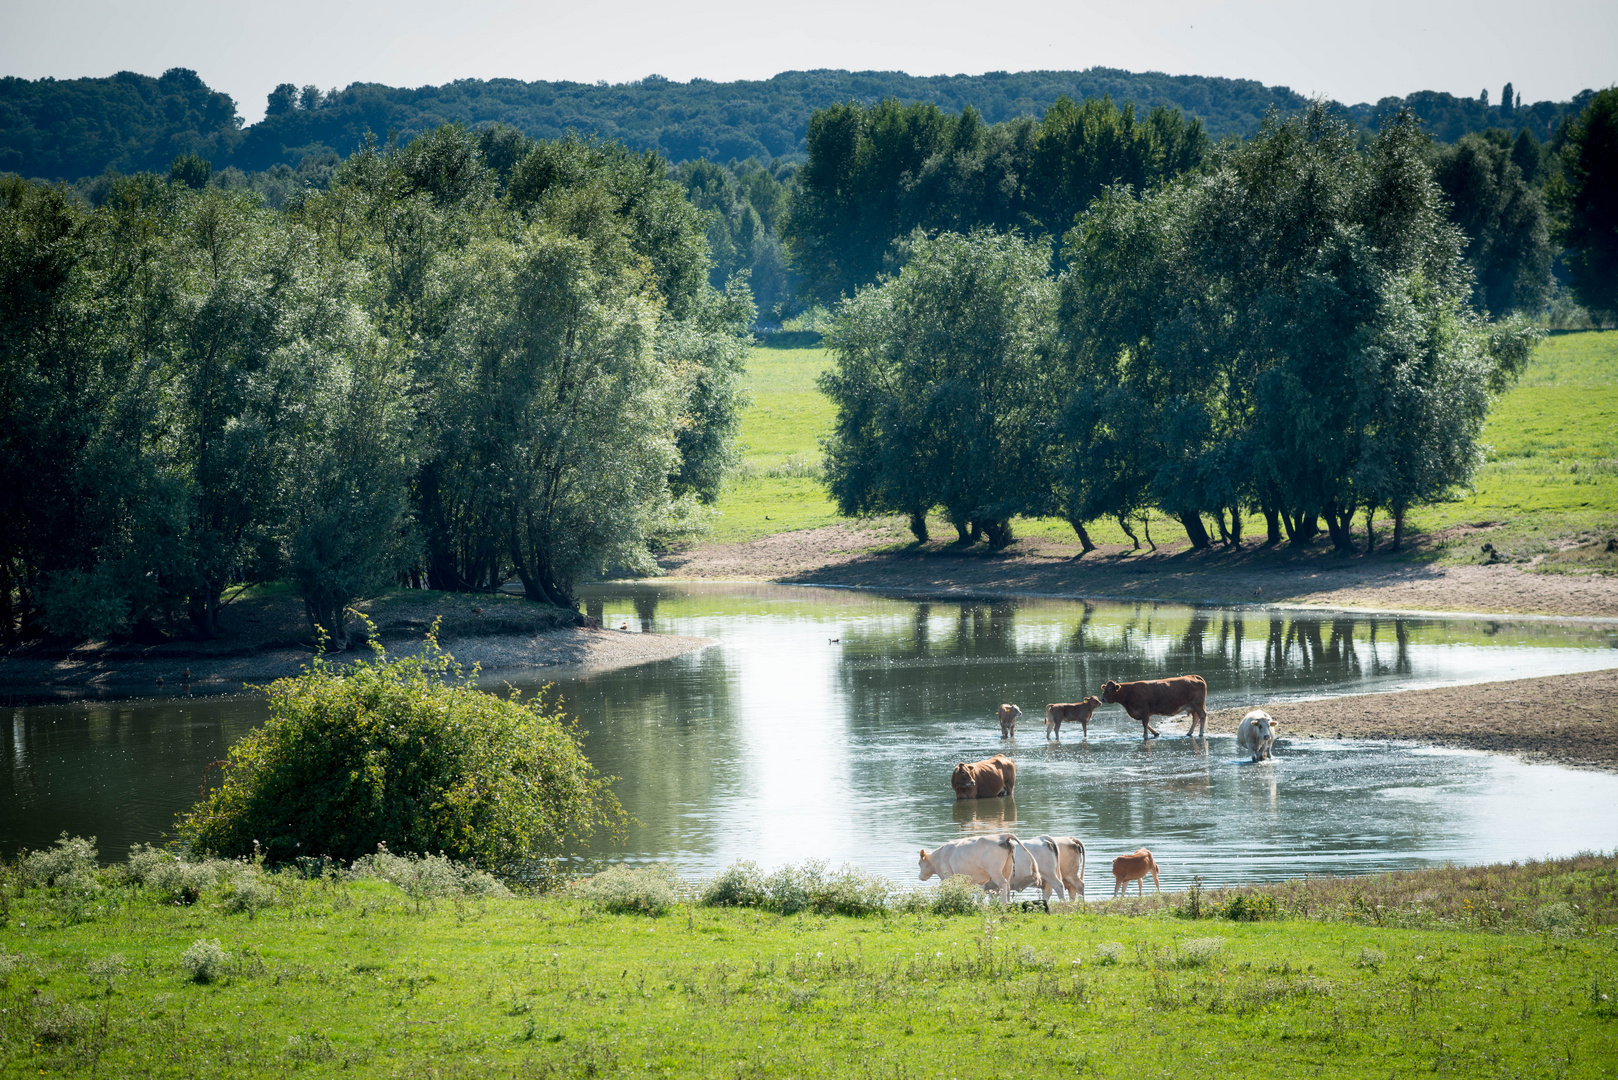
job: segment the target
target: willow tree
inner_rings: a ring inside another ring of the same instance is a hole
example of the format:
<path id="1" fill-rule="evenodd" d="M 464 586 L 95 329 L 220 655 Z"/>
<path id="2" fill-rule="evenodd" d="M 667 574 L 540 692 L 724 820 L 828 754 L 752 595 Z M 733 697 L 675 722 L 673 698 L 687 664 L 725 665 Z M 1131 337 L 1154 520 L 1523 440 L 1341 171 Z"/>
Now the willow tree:
<path id="1" fill-rule="evenodd" d="M 1046 247 L 1018 236 L 981 231 L 918 240 L 897 279 L 862 291 L 841 306 L 829 340 L 836 366 L 822 378 L 822 387 L 837 406 L 836 426 L 827 448 L 828 483 L 844 512 L 903 512 L 919 539 L 925 536 L 925 512 L 940 506 L 965 542 L 982 532 L 996 549 L 1011 542 L 1011 519 L 1040 505 L 1049 486 L 1046 467 L 1049 380 L 1044 377 L 1056 302 Z"/>

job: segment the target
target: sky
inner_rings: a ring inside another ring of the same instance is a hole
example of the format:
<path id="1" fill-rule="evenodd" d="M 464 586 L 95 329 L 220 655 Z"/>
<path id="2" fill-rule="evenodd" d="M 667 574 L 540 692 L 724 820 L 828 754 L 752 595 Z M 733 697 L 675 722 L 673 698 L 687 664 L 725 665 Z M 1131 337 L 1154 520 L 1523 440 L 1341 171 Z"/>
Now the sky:
<path id="1" fill-rule="evenodd" d="M 1510 80 L 1526 101 L 1559 100 L 1618 82 L 1618 0 L 1468 0 L 1366 0 L 1328 5 L 1287 0 L 1174 0 L 1098 3 L 1090 0 L 894 3 L 877 0 L 802 0 L 798 3 L 619 0 L 612 4 L 573 2 L 314 0 L 242 3 L 231 0 L 0 0 L 0 74 L 27 78 L 105 76 L 124 69 L 154 75 L 174 66 L 194 68 L 209 85 L 232 95 L 247 123 L 262 118 L 267 93 L 279 82 L 340 88 L 357 81 L 414 87 L 466 78 L 626 82 L 654 73 L 677 81 L 755 79 L 801 69 L 899 70 L 915 75 L 1104 67 L 1252 79 L 1352 104 L 1429 88 L 1472 97 L 1487 88 L 1493 101 Z"/>

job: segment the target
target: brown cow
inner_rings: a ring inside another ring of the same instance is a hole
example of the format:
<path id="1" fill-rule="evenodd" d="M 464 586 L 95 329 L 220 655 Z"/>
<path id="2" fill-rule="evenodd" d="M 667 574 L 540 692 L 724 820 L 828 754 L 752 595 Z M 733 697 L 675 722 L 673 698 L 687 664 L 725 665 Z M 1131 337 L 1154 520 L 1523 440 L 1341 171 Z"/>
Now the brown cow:
<path id="1" fill-rule="evenodd" d="M 1103 685 L 1101 698 L 1103 702 L 1121 704 L 1129 715 L 1143 724 L 1143 739 L 1161 735 L 1149 722 L 1151 715 L 1170 717 L 1189 710 L 1192 722 L 1186 734 L 1189 738 L 1194 732 L 1205 736 L 1207 685 L 1200 676 L 1188 675 L 1162 680 L 1146 680 L 1121 683 L 1109 680 Z"/>
<path id="2" fill-rule="evenodd" d="M 952 773 L 951 784 L 958 799 L 989 798 L 1012 795 L 1015 783 L 1015 765 L 1007 756 L 997 754 L 992 758 L 972 763 L 958 763 Z"/>
<path id="3" fill-rule="evenodd" d="M 1087 739 L 1088 725 L 1095 709 L 1103 703 L 1100 698 L 1092 695 L 1077 703 L 1056 703 L 1048 704 L 1045 709 L 1045 731 L 1047 739 L 1054 732 L 1059 740 L 1061 727 L 1064 722 L 1079 722 Z"/>
<path id="4" fill-rule="evenodd" d="M 997 717 L 1000 725 L 1001 737 L 1014 737 L 1016 722 L 1021 714 L 1020 708 L 1012 704 L 1001 704 L 997 711 Z"/>
<path id="5" fill-rule="evenodd" d="M 1144 878 L 1149 872 L 1154 879 L 1154 888 L 1160 893 L 1159 869 L 1150 851 L 1144 848 L 1140 848 L 1130 855 L 1117 857 L 1113 860 L 1112 869 L 1115 880 L 1114 896 L 1127 893 L 1127 884 L 1132 881 L 1138 882 L 1139 893 L 1143 896 L 1144 890 Z"/>

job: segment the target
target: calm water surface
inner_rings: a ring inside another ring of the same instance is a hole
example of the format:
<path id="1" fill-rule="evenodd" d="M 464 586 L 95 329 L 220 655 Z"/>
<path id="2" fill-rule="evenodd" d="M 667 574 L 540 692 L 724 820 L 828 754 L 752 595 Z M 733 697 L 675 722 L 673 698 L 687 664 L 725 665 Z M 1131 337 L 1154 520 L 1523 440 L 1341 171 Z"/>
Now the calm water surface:
<path id="1" fill-rule="evenodd" d="M 1210 708 L 1618 667 L 1612 628 L 1450 619 L 1438 620 L 1052 601 L 926 603 L 847 591 L 772 586 L 665 584 L 593 587 L 586 604 L 611 627 L 712 636 L 720 645 L 666 662 L 559 680 L 557 689 L 584 723 L 587 749 L 637 820 L 626 841 L 598 853 L 632 861 L 671 861 L 688 875 L 709 874 L 740 858 L 770 866 L 815 856 L 914 881 L 916 848 L 980 831 L 1076 834 L 1091 848 L 1091 894 L 1111 890 L 1103 862 L 1145 843 L 1156 853 L 1170 883 L 1273 880 L 1307 872 L 1356 873 L 1453 861 L 1476 862 L 1618 848 L 1618 776 L 1522 763 L 1506 757 L 1359 741 L 1283 740 L 1272 763 L 1245 765 L 1226 732 L 1185 740 L 1183 720 L 1167 722 L 1163 739 L 1143 744 L 1138 726 L 1113 705 L 1098 710 L 1087 741 L 1074 732 L 1057 745 L 1042 738 L 1042 704 L 1098 691 L 1102 681 L 1198 672 L 1210 683 Z M 243 696 L 15 708 L 0 735 L 0 849 L 42 845 L 62 831 L 99 837 L 104 856 L 161 835 L 196 797 L 205 767 L 264 717 L 262 702 Z M 955 804 L 947 782 L 952 765 L 1007 752 L 1019 765 L 1016 799 Z M 1017 740 L 1002 744 L 992 710 L 1005 700 L 1025 709 Z M 1530 720 L 1533 705 L 1502 703 L 1502 723 Z"/>

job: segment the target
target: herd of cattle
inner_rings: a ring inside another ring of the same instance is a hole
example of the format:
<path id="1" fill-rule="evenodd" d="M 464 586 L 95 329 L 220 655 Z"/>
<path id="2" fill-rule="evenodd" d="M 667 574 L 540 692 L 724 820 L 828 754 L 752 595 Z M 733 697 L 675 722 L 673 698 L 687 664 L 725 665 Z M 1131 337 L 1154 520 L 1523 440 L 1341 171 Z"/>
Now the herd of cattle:
<path id="1" fill-rule="evenodd" d="M 920 880 L 963 875 L 1008 901 L 1011 893 L 1033 886 L 1042 889 L 1044 899 L 1084 899 L 1085 844 L 1077 838 L 1042 835 L 1027 843 L 1010 834 L 960 838 L 920 852 Z M 1171 717 L 1188 712 L 1192 721 L 1185 735 L 1205 735 L 1207 685 L 1200 676 L 1189 675 L 1167 679 L 1104 683 L 1100 697 L 1090 696 L 1079 702 L 1047 704 L 1045 711 L 1045 736 L 1059 738 L 1063 723 L 1080 723 L 1085 736 L 1094 710 L 1104 704 L 1118 704 L 1143 726 L 1143 739 L 1162 734 L 1150 724 L 1153 716 Z M 1009 796 L 1015 791 L 1016 764 L 1002 753 L 988 759 L 955 765 L 950 781 L 957 800 Z M 1236 744 L 1256 762 L 1270 758 L 1277 724 L 1265 711 L 1253 709 L 1238 724 Z M 1158 866 L 1149 850 L 1142 848 L 1113 860 L 1114 896 L 1127 891 L 1127 884 L 1134 881 L 1143 895 L 1145 878 L 1149 873 L 1160 892 Z M 1012 737 L 1022 710 L 1013 704 L 1002 704 L 997 712 L 1002 737 Z"/>

